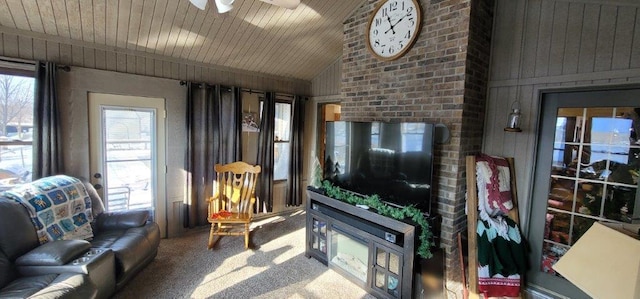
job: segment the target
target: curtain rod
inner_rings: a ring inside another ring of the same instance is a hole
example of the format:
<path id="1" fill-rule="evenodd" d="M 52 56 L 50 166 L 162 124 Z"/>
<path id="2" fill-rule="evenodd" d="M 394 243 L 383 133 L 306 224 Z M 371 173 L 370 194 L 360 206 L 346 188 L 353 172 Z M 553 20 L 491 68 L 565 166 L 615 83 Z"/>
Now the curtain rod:
<path id="1" fill-rule="evenodd" d="M 240 88 L 240 91 L 245 92 L 247 92 L 251 94 L 255 93 L 258 94 L 264 94 L 265 92 L 266 91 L 252 89 L 244 88 Z M 294 98 L 295 96 L 290 94 L 276 93 L 275 92 L 276 96 Z M 204 84 L 210 86 L 217 86 L 204 82 L 191 82 L 199 85 Z M 182 86 L 186 85 L 189 82 L 185 80 L 180 80 L 179 83 Z M 220 85 L 221 87 L 228 88 L 230 89 L 231 87 Z"/>
<path id="2" fill-rule="evenodd" d="M 36 63 L 35 61 L 31 61 L 19 59 L 3 57 L 1 59 L 0 57 L 0 62 L 5 62 L 9 63 L 18 64 L 31 65 L 35 67 Z M 57 69 L 61 69 L 67 72 L 71 71 L 70 70 L 70 66 L 66 65 L 57 65 Z"/>
<path id="3" fill-rule="evenodd" d="M 244 92 L 255 93 L 264 93 L 263 91 L 253 90 L 252 89 L 240 88 L 240 91 Z M 204 85 L 213 87 L 217 85 L 204 82 L 191 82 L 192 83 L 200 85 Z M 179 83 L 182 87 L 183 86 L 190 82 L 188 81 L 184 80 L 180 80 Z M 226 86 L 222 85 L 218 85 L 220 86 L 224 88 L 229 88 L 229 91 L 231 87 Z"/>

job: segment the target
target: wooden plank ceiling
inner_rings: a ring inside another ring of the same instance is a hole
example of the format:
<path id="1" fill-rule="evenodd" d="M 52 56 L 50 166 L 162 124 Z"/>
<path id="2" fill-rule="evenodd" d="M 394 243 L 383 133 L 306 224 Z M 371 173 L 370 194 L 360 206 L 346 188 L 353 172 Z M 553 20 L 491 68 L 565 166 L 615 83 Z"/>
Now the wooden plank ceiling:
<path id="1" fill-rule="evenodd" d="M 310 80 L 341 56 L 343 43 L 343 22 L 364 0 L 303 0 L 297 9 L 289 10 L 256 0 L 236 0 L 231 11 L 222 15 L 217 12 L 214 1 L 210 0 L 205 10 L 200 10 L 184 0 L 0 0 L 0 25 L 8 28 L 96 44 L 100 47 L 114 47 L 131 51 L 139 51 L 212 65 L 297 79 Z"/>

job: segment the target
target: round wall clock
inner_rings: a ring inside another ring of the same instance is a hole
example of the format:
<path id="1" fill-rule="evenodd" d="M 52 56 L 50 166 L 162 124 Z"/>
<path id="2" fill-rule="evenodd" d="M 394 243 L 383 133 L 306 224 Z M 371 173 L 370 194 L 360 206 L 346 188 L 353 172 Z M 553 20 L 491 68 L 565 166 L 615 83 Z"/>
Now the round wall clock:
<path id="1" fill-rule="evenodd" d="M 410 48 L 417 38 L 421 25 L 421 10 L 418 0 L 382 0 L 376 7 L 373 12 L 369 21 L 367 29 L 367 46 L 373 55 L 383 60 L 391 60 L 399 58 Z"/>

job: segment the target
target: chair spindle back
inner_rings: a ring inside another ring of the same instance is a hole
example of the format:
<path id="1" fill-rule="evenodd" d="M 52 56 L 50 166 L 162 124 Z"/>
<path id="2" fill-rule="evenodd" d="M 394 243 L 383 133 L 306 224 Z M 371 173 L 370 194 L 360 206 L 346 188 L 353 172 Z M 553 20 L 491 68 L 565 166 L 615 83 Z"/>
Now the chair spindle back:
<path id="1" fill-rule="evenodd" d="M 252 213 L 252 203 L 255 202 L 255 190 L 257 182 L 257 177 L 261 170 L 260 166 L 253 166 L 243 162 L 234 162 L 229 164 L 223 165 L 217 164 L 214 169 L 217 174 L 217 191 L 224 204 L 223 209 L 233 213 Z"/>

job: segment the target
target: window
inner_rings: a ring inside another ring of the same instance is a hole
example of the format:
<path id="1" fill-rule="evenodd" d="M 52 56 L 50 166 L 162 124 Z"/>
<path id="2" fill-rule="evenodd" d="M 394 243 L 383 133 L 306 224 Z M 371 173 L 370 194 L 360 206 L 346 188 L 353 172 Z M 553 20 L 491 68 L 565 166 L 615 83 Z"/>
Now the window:
<path id="1" fill-rule="evenodd" d="M 583 108 L 559 108 L 555 131 L 552 170 L 550 177 L 551 185 L 549 189 L 542 262 L 553 264 L 578 240 L 595 221 L 622 222 L 632 222 L 639 213 L 635 210 L 638 179 L 638 158 L 630 153 L 637 153 L 640 148 L 634 133 L 634 120 L 638 116 L 632 107 L 587 107 Z M 556 274 L 551 268 L 543 266 L 542 271 Z"/>
<path id="2" fill-rule="evenodd" d="M 553 167 L 564 167 L 565 144 L 566 138 L 565 133 L 565 129 L 567 126 L 567 117 L 558 117 L 556 121 L 556 125 L 554 142 L 553 157 Z M 569 148 L 567 152 L 573 154 L 573 151 Z"/>
<path id="3" fill-rule="evenodd" d="M 350 134 L 350 130 L 347 126 L 347 123 L 343 121 L 334 122 L 333 130 L 335 130 L 335 143 L 333 149 L 334 149 L 332 157 L 333 157 L 334 169 L 336 173 L 344 174 L 348 165 L 349 157 L 348 158 L 349 150 L 349 140 L 351 140 Z"/>
<path id="4" fill-rule="evenodd" d="M 371 126 L 371 148 L 379 148 L 380 146 L 380 123 L 378 122 L 374 122 Z"/>
<path id="5" fill-rule="evenodd" d="M 536 160 L 528 238 L 531 245 L 531 269 L 527 275 L 529 283 L 570 298 L 582 298 L 586 295 L 554 270 L 553 265 L 575 244 L 594 222 L 606 222 L 622 224 L 637 222 L 640 217 L 640 153 L 640 109 L 637 105 L 637 100 L 640 96 L 640 89 L 611 90 L 547 93 L 543 95 L 538 146 Z"/>
<path id="6" fill-rule="evenodd" d="M 33 124 L 34 84 L 34 78 L 30 77 L 4 74 L 0 74 L 0 190 L 8 189 L 17 184 L 31 181 L 32 167 L 32 146 Z"/>
<path id="7" fill-rule="evenodd" d="M 286 103 L 278 102 L 275 106 L 274 150 L 274 180 L 287 180 L 288 178 L 290 155 L 290 141 L 291 119 L 291 103 Z"/>
<path id="8" fill-rule="evenodd" d="M 425 130 L 426 124 L 422 123 L 401 123 L 402 147 L 402 152 L 422 151 L 423 145 L 423 139 L 425 134 Z"/>

